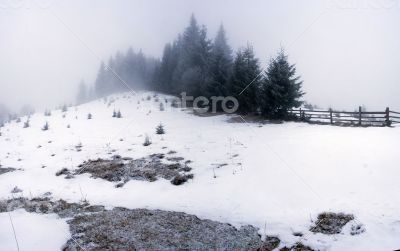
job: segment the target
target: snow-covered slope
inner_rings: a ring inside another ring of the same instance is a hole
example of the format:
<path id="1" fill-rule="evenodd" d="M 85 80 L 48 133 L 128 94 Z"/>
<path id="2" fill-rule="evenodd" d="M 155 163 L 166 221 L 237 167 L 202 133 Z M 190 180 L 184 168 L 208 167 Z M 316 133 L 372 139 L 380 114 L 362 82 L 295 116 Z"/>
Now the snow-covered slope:
<path id="1" fill-rule="evenodd" d="M 53 111 L 49 118 L 37 113 L 30 118 L 30 128 L 23 128 L 24 117 L 21 123 L 12 122 L 1 129 L 0 144 L 0 164 L 4 167 L 21 168 L 16 171 L 0 175 L 0 199 L 10 198 L 12 189 L 16 186 L 23 190 L 23 196 L 29 197 L 51 192 L 55 199 L 61 198 L 74 202 L 86 199 L 92 204 L 101 204 L 109 207 L 120 206 L 131 208 L 153 208 L 186 212 L 205 218 L 226 222 L 236 225 L 251 224 L 260 228 L 260 234 L 277 235 L 286 245 L 300 240 L 311 247 L 332 250 L 392 250 L 400 248 L 400 184 L 398 180 L 400 172 L 400 128 L 349 128 L 292 123 L 259 125 L 255 123 L 228 123 L 231 116 L 225 115 L 202 117 L 193 115 L 190 111 L 171 107 L 169 102 L 165 103 L 166 96 L 160 95 L 157 103 L 152 93 L 141 93 L 137 95 L 121 94 L 75 107 L 71 107 L 67 112 Z M 129 181 L 123 188 L 116 188 L 113 183 L 99 179 L 91 179 L 89 174 L 80 175 L 73 179 L 66 179 L 62 176 L 54 176 L 63 167 L 74 169 L 85 160 L 111 157 L 110 153 L 128 157 L 138 158 L 155 153 L 165 153 L 176 150 L 176 155 L 192 161 L 194 179 L 180 186 L 171 185 L 169 181 L 161 180 L 155 182 Z M 325 211 L 352 213 L 356 216 L 356 221 L 364 224 L 367 232 L 356 236 L 350 235 L 349 225 L 342 234 L 329 236 L 311 233 L 308 229 L 318 214 Z M 155 128 L 161 122 L 165 127 L 166 135 L 155 135 Z M 150 146 L 143 146 L 145 134 L 149 135 L 152 141 Z M 120 110 L 123 117 L 119 119 L 112 117 L 113 110 Z M 54 231 L 63 231 L 65 222 L 61 221 Z M 20 223 L 16 228 L 17 235 L 25 233 Z M 47 120 L 50 127 L 48 131 L 40 130 Z M 165 111 L 159 111 L 159 101 L 165 104 Z M 292 232 L 303 232 L 303 237 L 295 237 Z M 82 144 L 82 151 L 77 151 L 76 146 Z M 87 119 L 88 112 L 92 114 L 92 119 Z M 11 226 L 2 224 L 3 229 Z M 0 240 L 4 241 L 5 237 L 0 235 Z M 10 243 L 16 242 L 9 238 Z"/>

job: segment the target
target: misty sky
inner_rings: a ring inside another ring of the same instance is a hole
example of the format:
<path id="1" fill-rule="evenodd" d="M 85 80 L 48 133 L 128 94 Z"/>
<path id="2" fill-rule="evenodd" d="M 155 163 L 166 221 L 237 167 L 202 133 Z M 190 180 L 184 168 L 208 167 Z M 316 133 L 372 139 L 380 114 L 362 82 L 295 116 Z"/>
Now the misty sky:
<path id="1" fill-rule="evenodd" d="M 332 106 L 341 109 L 353 109 L 363 103 L 369 108 L 383 110 L 387 105 L 400 111 L 400 31 L 400 0 L 303 0 L 252 0 L 248 1 L 188 0 L 104 0 L 88 1 L 66 0 L 0 0 L 0 102 L 15 107 L 25 103 L 33 103 L 40 106 L 59 104 L 73 100 L 77 85 L 82 77 L 88 83 L 93 83 L 102 58 L 107 61 L 109 56 L 118 50 L 126 51 L 129 46 L 143 50 L 145 54 L 160 57 L 165 43 L 172 41 L 187 25 L 192 12 L 200 23 L 207 25 L 209 38 L 213 38 L 219 25 L 224 24 L 231 46 L 235 49 L 250 42 L 264 65 L 283 45 L 289 55 L 290 61 L 297 64 L 298 73 L 303 77 L 306 100 L 324 107 Z"/>

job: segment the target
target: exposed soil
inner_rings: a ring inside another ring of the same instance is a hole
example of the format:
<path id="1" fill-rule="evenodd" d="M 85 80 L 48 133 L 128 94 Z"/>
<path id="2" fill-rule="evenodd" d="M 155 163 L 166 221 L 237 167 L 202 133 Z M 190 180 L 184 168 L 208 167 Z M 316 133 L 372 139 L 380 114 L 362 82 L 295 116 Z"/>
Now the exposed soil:
<path id="1" fill-rule="evenodd" d="M 265 240 L 261 246 L 258 251 L 271 251 L 278 247 L 280 243 L 280 239 L 276 237 L 272 236 L 267 236 L 265 239 Z"/>
<path id="2" fill-rule="evenodd" d="M 300 242 L 299 242 L 294 245 L 290 247 L 285 247 L 280 249 L 280 251 L 314 251 L 313 249 L 307 246 L 306 246 Z"/>
<path id="3" fill-rule="evenodd" d="M 72 238 L 66 244 L 63 250 L 67 251 L 86 250 L 253 250 L 257 250 L 261 247 L 262 242 L 257 229 L 251 226 L 244 226 L 238 229 L 228 224 L 207 220 L 200 219 L 193 215 L 177 212 L 173 212 L 157 210 L 114 208 L 113 210 L 87 215 L 78 216 L 69 221 Z"/>
<path id="4" fill-rule="evenodd" d="M 315 224 L 315 226 L 310 227 L 310 231 L 316 233 L 321 233 L 330 235 L 335 234 L 339 234 L 347 223 L 353 220 L 354 220 L 354 216 L 352 214 L 336 213 L 329 212 L 325 212 L 318 215 L 318 218 Z"/>
<path id="5" fill-rule="evenodd" d="M 87 173 L 91 174 L 91 177 L 104 179 L 111 182 L 117 182 L 116 187 L 121 187 L 130 180 L 145 180 L 151 182 L 155 181 L 161 178 L 172 181 L 170 182 L 175 185 L 180 185 L 193 178 L 193 174 L 188 173 L 192 170 L 188 165 L 189 162 L 180 157 L 176 157 L 166 158 L 166 162 L 161 160 L 166 156 L 163 154 L 153 154 L 147 157 L 138 159 L 127 158 L 123 158 L 117 155 L 110 159 L 106 159 L 88 160 L 81 164 L 78 169 L 73 172 L 65 168 L 57 172 L 56 175 L 66 175 L 66 178 L 70 178 L 76 175 Z"/>
<path id="6" fill-rule="evenodd" d="M 15 168 L 9 168 L 11 167 L 4 168 L 0 167 L 0 175 L 10 172 L 12 172 L 16 170 Z"/>
<path id="7" fill-rule="evenodd" d="M 54 213 L 63 218 L 73 218 L 67 221 L 72 236 L 63 247 L 63 251 L 94 250 L 243 250 L 266 251 L 277 250 L 281 243 L 280 238 L 273 236 L 268 236 L 262 241 L 257 228 L 247 225 L 238 229 L 229 224 L 203 219 L 185 213 L 157 210 L 116 208 L 109 210 L 105 210 L 104 206 L 90 204 L 86 202 L 78 203 L 69 203 L 63 200 L 52 201 L 50 197 L 45 197 L 29 199 L 20 197 L 6 200 L 0 200 L 0 213 L 7 212 L 22 208 L 29 212 L 46 214 Z M 340 233 L 343 227 L 355 218 L 350 214 L 325 212 L 319 215 L 316 224 L 310 231 L 328 234 Z M 299 242 L 293 245 L 280 248 L 281 251 L 314 251 L 309 247 Z M 365 230 L 362 224 L 352 226 L 352 235 L 361 233 Z"/>
<path id="8" fill-rule="evenodd" d="M 5 212 L 9 212 L 18 209 L 24 209 L 28 212 L 40 213 L 47 214 L 53 213 L 58 214 L 61 218 L 68 217 L 73 217 L 81 213 L 89 213 L 105 211 L 103 206 L 90 206 L 87 202 L 79 203 L 69 203 L 63 200 L 53 201 L 49 197 L 39 198 L 34 198 L 30 200 L 26 198 L 20 198 L 16 198 L 5 200 L 0 201 L 0 213 Z"/>

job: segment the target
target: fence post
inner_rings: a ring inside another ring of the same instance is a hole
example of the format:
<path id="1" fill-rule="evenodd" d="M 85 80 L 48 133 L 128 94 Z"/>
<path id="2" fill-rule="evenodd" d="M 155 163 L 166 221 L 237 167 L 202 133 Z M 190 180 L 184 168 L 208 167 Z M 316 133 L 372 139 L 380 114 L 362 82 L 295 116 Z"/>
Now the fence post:
<path id="1" fill-rule="evenodd" d="M 359 126 L 361 126 L 362 120 L 361 121 L 362 115 L 362 108 L 363 107 L 359 106 L 359 124 L 358 122 Z"/>
<path id="2" fill-rule="evenodd" d="M 303 121 L 302 110 L 302 108 L 299 108 L 300 114 L 300 120 Z"/>
<path id="3" fill-rule="evenodd" d="M 333 124 L 333 115 L 332 108 L 329 108 L 330 118 L 330 124 Z"/>
<path id="4" fill-rule="evenodd" d="M 390 111 L 389 107 L 386 107 L 385 114 L 385 122 L 386 126 L 390 126 L 391 125 L 390 118 Z"/>

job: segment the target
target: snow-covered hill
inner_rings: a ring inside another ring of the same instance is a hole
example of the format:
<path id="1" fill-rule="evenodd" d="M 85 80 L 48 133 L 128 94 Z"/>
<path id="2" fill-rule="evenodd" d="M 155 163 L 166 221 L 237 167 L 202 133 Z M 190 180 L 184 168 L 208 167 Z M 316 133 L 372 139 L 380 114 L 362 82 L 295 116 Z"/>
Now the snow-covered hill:
<path id="1" fill-rule="evenodd" d="M 277 124 L 237 123 L 229 122 L 237 115 L 195 116 L 189 109 L 171 108 L 171 97 L 159 94 L 156 99 L 153 93 L 141 93 L 136 95 L 120 94 L 75 107 L 71 107 L 65 112 L 55 109 L 49 117 L 38 113 L 30 117 L 30 128 L 23 128 L 24 117 L 21 123 L 13 122 L 0 129 L 0 165 L 18 170 L 0 175 L 0 200 L 22 195 L 29 198 L 51 192 L 53 198 L 76 202 L 87 199 L 90 203 L 114 207 L 162 209 L 189 213 L 204 218 L 230 223 L 237 226 L 250 224 L 260 228 L 260 234 L 278 235 L 284 244 L 290 244 L 300 241 L 316 249 L 329 250 L 392 250 L 400 248 L 400 183 L 398 179 L 400 172 L 400 128 L 350 128 L 292 123 Z M 116 188 L 114 183 L 104 180 L 91 178 L 88 173 L 69 179 L 54 174 L 62 168 L 75 169 L 87 159 L 108 158 L 116 154 L 125 157 L 140 158 L 156 153 L 166 153 L 176 151 L 174 156 L 193 161 L 189 164 L 195 177 L 179 187 L 172 185 L 169 181 L 161 179 L 154 182 L 132 180 L 120 188 Z M 50 244 L 44 246 L 51 250 L 62 245 L 69 237 L 65 221 L 51 215 L 32 215 L 20 210 L 12 213 L 16 232 L 21 246 L 30 248 L 20 250 L 43 250 L 42 233 L 53 232 L 55 236 Z M 366 232 L 352 237 L 349 224 L 339 235 L 312 234 L 309 229 L 318 214 L 325 211 L 352 213 L 356 218 L 356 222 L 364 225 Z M 0 250 L 16 250 L 8 214 L 0 213 Z M 156 126 L 161 123 L 165 126 L 166 134 L 160 135 L 155 134 Z M 146 133 L 153 143 L 149 146 L 143 146 Z M 122 112 L 122 118 L 112 118 L 114 110 Z M 16 194 L 10 194 L 16 186 L 23 191 Z M 41 130 L 47 120 L 50 130 Z M 165 110 L 160 112 L 160 102 L 164 103 Z M 294 236 L 293 232 L 302 232 L 304 236 Z M 32 224 L 38 225 L 37 232 L 32 228 Z M 32 229 L 33 234 L 27 234 L 27 228 Z M 90 112 L 92 119 L 87 119 Z"/>

